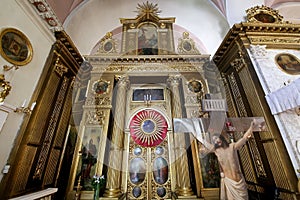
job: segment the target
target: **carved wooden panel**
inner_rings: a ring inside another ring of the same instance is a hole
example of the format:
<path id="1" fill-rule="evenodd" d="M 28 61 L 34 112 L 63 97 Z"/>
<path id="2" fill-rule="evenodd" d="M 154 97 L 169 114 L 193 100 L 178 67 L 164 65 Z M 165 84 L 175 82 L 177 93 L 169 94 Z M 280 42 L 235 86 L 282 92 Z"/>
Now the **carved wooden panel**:
<path id="1" fill-rule="evenodd" d="M 72 87 L 69 87 L 66 96 L 65 103 L 63 108 L 64 112 L 61 115 L 58 127 L 57 129 L 54 143 L 54 147 L 57 148 L 63 148 L 64 142 L 66 138 L 65 137 L 65 133 L 66 133 L 70 117 L 70 114 L 72 110 L 72 104 L 71 106 L 72 100 L 72 91 L 73 93 Z"/>
<path id="2" fill-rule="evenodd" d="M 18 193 L 25 190 L 26 186 L 30 171 L 28 170 L 27 166 L 29 166 L 33 163 L 35 154 L 36 154 L 36 148 L 32 147 L 28 147 L 24 152 L 23 158 L 19 164 L 20 167 L 19 170 L 18 170 L 14 172 L 16 177 L 23 177 L 15 180 L 14 188 L 11 189 L 17 193 Z"/>
<path id="3" fill-rule="evenodd" d="M 56 149 L 52 150 L 49 156 L 49 160 L 47 164 L 47 168 L 45 170 L 44 185 L 48 185 L 52 186 L 55 181 L 55 176 L 57 172 L 58 163 L 60 160 L 60 158 L 61 150 L 54 150 Z"/>
<path id="4" fill-rule="evenodd" d="M 48 83 L 44 88 L 45 91 L 48 91 L 44 93 L 44 98 L 41 98 L 40 103 L 43 106 L 38 109 L 36 109 L 36 113 L 32 114 L 40 117 L 36 118 L 35 123 L 31 123 L 30 125 L 30 129 L 32 130 L 31 134 L 29 135 L 29 139 L 28 143 L 35 145 L 39 144 L 40 141 L 42 136 L 43 136 L 40 131 L 44 129 L 46 127 L 49 120 L 49 116 L 44 113 L 49 113 L 52 108 L 51 104 L 53 103 L 55 96 L 52 94 L 55 94 L 60 81 L 58 76 L 50 76 L 49 79 Z"/>
<path id="5" fill-rule="evenodd" d="M 79 68 L 80 59 L 74 57 L 78 55 L 74 47 L 70 48 L 71 43 L 66 35 L 63 34 L 58 37 L 62 40 L 59 40 L 53 45 L 46 62 L 45 67 L 35 92 L 36 100 L 36 106 L 29 118 L 29 120 L 24 122 L 22 130 L 19 137 L 20 145 L 15 147 L 15 154 L 11 159 L 11 168 L 10 173 L 3 180 L 4 184 L 0 186 L 0 199 L 5 199 L 21 195 L 30 192 L 36 191 L 46 187 L 55 187 L 60 173 L 61 165 L 64 156 L 63 151 L 67 142 L 67 132 L 71 115 L 74 78 Z M 72 158 L 68 158 L 70 163 Z M 68 176 L 68 174 L 63 175 Z"/>

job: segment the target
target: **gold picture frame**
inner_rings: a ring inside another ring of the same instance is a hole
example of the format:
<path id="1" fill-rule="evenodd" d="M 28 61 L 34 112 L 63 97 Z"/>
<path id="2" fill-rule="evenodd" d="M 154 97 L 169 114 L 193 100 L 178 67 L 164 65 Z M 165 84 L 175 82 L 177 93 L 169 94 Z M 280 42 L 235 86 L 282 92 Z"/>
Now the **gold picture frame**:
<path id="1" fill-rule="evenodd" d="M 261 6 L 256 6 L 246 10 L 247 16 L 247 22 L 258 23 L 288 23 L 283 21 L 283 16 L 279 14 L 279 11 L 269 7 L 263 5 Z"/>
<path id="2" fill-rule="evenodd" d="M 3 58 L 14 65 L 18 66 L 22 66 L 28 64 L 32 59 L 33 52 L 31 43 L 30 42 L 26 36 L 20 31 L 16 29 L 12 28 L 6 28 L 1 32 L 0 37 L 0 53 Z"/>
<path id="3" fill-rule="evenodd" d="M 299 75 L 300 73 L 300 61 L 295 55 L 288 53 L 280 53 L 275 56 L 275 61 L 277 65 L 280 69 L 281 70 L 286 73 L 292 75 Z"/>

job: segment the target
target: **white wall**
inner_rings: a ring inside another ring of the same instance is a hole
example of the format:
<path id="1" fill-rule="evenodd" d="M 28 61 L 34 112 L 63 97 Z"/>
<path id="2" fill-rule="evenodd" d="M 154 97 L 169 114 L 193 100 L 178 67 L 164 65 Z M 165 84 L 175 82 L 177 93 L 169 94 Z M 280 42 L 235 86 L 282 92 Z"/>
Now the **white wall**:
<path id="1" fill-rule="evenodd" d="M 74 42 L 79 51 L 84 55 L 89 55 L 96 44 L 106 33 L 113 30 L 121 25 L 120 18 L 134 18 L 137 16 L 136 9 L 137 5 L 144 3 L 139 0 L 104 0 L 100 1 L 96 0 L 90 0 L 75 9 L 67 19 L 64 24 L 64 28 Z M 175 24 L 185 28 L 192 34 L 200 39 L 208 51 L 207 53 L 213 55 L 219 46 L 225 35 L 229 29 L 228 23 L 224 17 L 208 0 L 166 0 L 160 1 L 156 0 L 152 0 L 151 3 L 158 4 L 158 8 L 162 11 L 159 15 L 159 17 L 176 17 Z"/>
<path id="2" fill-rule="evenodd" d="M 258 45 L 252 47 L 249 52 L 257 74 L 259 78 L 265 94 L 266 95 L 270 94 L 277 91 L 285 88 L 295 80 L 300 78 L 300 75 L 291 75 L 286 73 L 276 65 L 275 56 L 280 53 L 288 53 L 300 58 L 300 50 L 292 50 L 284 49 L 280 50 L 274 49 L 267 49 L 262 45 Z M 296 115 L 295 109 L 291 109 L 281 112 L 273 114 L 288 152 L 296 174 L 298 178 L 300 178 L 300 174 L 298 171 L 300 168 L 300 150 L 299 146 L 300 142 L 300 116 Z M 285 103 L 283 98 L 281 103 Z M 294 95 L 292 94 L 286 94 L 285 97 L 288 95 Z M 291 93 L 290 89 L 287 93 Z"/>
<path id="3" fill-rule="evenodd" d="M 49 30 L 32 8 L 28 1 L 22 0 L 1 0 L 0 5 L 1 5 L 0 20 L 0 32 L 6 28 L 15 28 L 17 29 L 27 36 L 31 43 L 33 48 L 33 57 L 31 62 L 17 70 L 3 71 L 1 66 L 6 65 L 12 66 L 12 64 L 8 62 L 2 57 L 0 55 L 0 73 L 5 75 L 6 80 L 9 81 L 12 88 L 0 109 L 1 115 L 0 122 L 1 126 L 0 133 L 0 181 L 3 176 L 2 170 L 7 163 L 10 154 L 16 138 L 19 132 L 20 126 L 26 114 L 13 112 L 14 108 L 21 106 L 26 98 L 26 106 L 30 106 L 35 100 L 31 98 L 35 89 L 38 80 L 40 76 L 51 47 L 55 40 L 53 33 Z"/>
<path id="4" fill-rule="evenodd" d="M 238 23 L 246 21 L 246 10 L 252 7 L 256 6 L 260 6 L 264 5 L 264 0 L 249 0 L 245 1 L 237 0 L 226 0 L 227 13 L 226 13 L 228 21 L 231 27 L 233 24 Z"/>

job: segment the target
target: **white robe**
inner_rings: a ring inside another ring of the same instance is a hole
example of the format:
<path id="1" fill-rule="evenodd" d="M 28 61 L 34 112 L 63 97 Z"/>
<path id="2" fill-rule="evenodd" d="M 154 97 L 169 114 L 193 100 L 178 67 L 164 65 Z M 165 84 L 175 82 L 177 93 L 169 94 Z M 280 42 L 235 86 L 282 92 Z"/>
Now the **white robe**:
<path id="1" fill-rule="evenodd" d="M 238 182 L 226 177 L 222 178 L 221 177 L 220 195 L 220 200 L 248 200 L 248 195 L 247 186 L 245 181 L 243 177 L 239 182 Z"/>

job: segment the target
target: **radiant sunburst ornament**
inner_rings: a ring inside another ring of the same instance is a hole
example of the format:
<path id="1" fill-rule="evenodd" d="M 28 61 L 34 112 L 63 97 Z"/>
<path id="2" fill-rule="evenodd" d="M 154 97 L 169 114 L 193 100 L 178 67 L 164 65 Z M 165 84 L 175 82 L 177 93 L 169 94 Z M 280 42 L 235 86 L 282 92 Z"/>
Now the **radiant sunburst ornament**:
<path id="1" fill-rule="evenodd" d="M 151 15 L 158 17 L 158 14 L 161 13 L 161 10 L 158 10 L 158 4 L 149 3 L 148 0 L 147 2 L 142 4 L 138 4 L 137 10 L 138 16 L 141 16 L 145 14 L 148 16 L 149 14 L 153 14 Z"/>
<path id="2" fill-rule="evenodd" d="M 130 133 L 133 140 L 138 144 L 145 147 L 149 147 L 156 146 L 162 142 L 165 138 L 167 134 L 168 125 L 164 116 L 158 112 L 154 110 L 150 109 L 146 109 L 139 112 L 133 117 L 130 123 Z"/>

